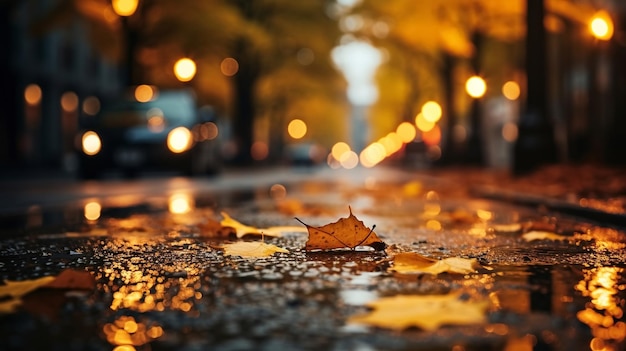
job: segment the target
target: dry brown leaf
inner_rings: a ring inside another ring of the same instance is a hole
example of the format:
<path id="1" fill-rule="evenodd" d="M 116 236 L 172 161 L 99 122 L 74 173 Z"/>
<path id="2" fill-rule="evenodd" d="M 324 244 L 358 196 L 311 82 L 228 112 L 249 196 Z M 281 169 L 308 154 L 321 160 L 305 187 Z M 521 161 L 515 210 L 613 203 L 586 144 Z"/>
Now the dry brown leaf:
<path id="1" fill-rule="evenodd" d="M 433 331 L 444 325 L 467 325 L 484 323 L 486 319 L 486 311 L 489 306 L 488 301 L 464 301 L 459 299 L 459 295 L 453 293 L 445 295 L 400 295 L 381 298 L 366 305 L 374 310 L 364 315 L 355 316 L 349 319 L 348 323 L 363 324 L 400 331 L 412 327 L 417 327 L 429 331 Z"/>
<path id="2" fill-rule="evenodd" d="M 226 244 L 220 247 L 224 250 L 224 255 L 229 256 L 238 256 L 251 258 L 266 257 L 270 256 L 277 252 L 286 253 L 290 252 L 288 250 L 271 244 L 267 244 L 263 242 L 251 242 L 242 241 L 238 242 Z"/>
<path id="3" fill-rule="evenodd" d="M 397 253 L 393 259 L 393 266 L 392 270 L 399 273 L 408 274 L 419 274 L 423 273 L 430 274 L 450 273 L 467 274 L 475 272 L 480 266 L 476 259 L 468 259 L 457 257 L 452 257 L 439 260 L 434 260 L 423 256 L 413 252 Z"/>
<path id="4" fill-rule="evenodd" d="M 349 217 L 341 218 L 336 222 L 325 225 L 321 227 L 314 227 L 307 224 L 296 218 L 301 223 L 307 227 L 309 237 L 305 247 L 305 251 L 322 250 L 345 249 L 354 249 L 359 246 L 369 246 L 378 251 L 384 250 L 387 246 L 377 235 L 373 230 L 375 226 L 371 229 L 367 228 L 364 224 L 353 215 L 349 206 L 350 213 Z"/>
<path id="5" fill-rule="evenodd" d="M 528 242 L 538 240 L 542 240 L 563 241 L 568 240 L 568 237 L 563 235 L 557 234 L 552 232 L 544 231 L 531 231 L 522 235 L 522 238 Z"/>
<path id="6" fill-rule="evenodd" d="M 234 229 L 236 233 L 237 238 L 242 238 L 247 235 L 267 236 L 274 237 L 280 237 L 283 233 L 288 232 L 293 232 L 297 233 L 300 232 L 304 233 L 304 231 L 301 227 L 295 226 L 279 226 L 264 228 L 258 228 L 251 226 L 243 224 L 232 218 L 225 212 L 220 212 L 224 218 L 220 223 L 224 227 L 230 227 Z"/>

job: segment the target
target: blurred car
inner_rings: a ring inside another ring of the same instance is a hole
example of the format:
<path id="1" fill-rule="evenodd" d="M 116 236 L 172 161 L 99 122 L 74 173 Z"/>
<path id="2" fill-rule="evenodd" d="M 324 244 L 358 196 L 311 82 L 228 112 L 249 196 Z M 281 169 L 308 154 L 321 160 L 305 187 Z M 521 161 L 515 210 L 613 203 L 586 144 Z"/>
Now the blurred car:
<path id="1" fill-rule="evenodd" d="M 154 94 L 154 98 L 141 102 L 134 98 L 121 98 L 104 105 L 101 111 L 88 122 L 80 135 L 77 143 L 79 147 L 79 176 L 84 179 L 97 178 L 110 169 L 120 169 L 125 176 L 135 176 L 138 172 L 148 169 L 177 170 L 189 175 L 200 175 L 218 172 L 220 161 L 218 139 L 218 129 L 215 114 L 210 108 L 198 109 L 193 92 L 188 90 L 165 90 Z"/>

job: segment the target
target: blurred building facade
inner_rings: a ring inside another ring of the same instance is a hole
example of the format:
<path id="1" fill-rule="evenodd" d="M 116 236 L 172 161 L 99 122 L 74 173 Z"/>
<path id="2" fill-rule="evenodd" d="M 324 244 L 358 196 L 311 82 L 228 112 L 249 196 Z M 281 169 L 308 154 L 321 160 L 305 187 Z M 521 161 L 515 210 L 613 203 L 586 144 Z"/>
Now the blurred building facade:
<path id="1" fill-rule="evenodd" d="M 0 67 L 2 71 L 0 130 L 0 167 L 63 167 L 71 170 L 74 138 L 79 126 L 79 117 L 96 113 L 101 100 L 118 92 L 121 87 L 120 76 L 117 66 L 103 58 L 87 40 L 87 27 L 77 18 L 71 19 L 65 24 L 35 36 L 33 27 L 54 2 L 43 0 L 31 1 L 5 1 L 0 6 L 0 21 L 4 35 L 1 40 Z"/>

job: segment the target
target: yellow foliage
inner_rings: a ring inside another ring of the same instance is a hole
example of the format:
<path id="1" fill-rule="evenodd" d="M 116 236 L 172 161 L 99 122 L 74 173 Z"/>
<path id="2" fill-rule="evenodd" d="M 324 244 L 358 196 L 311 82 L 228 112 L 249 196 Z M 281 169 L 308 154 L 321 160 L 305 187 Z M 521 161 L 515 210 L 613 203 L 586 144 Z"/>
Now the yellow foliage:
<path id="1" fill-rule="evenodd" d="M 436 275 L 445 272 L 450 273 L 467 274 L 475 272 L 480 266 L 476 259 L 468 259 L 457 257 L 446 258 L 441 260 L 434 260 L 423 256 L 413 252 L 408 252 L 396 254 L 393 259 L 393 266 L 392 270 L 399 273 L 408 274 L 419 274 L 423 273 Z"/>

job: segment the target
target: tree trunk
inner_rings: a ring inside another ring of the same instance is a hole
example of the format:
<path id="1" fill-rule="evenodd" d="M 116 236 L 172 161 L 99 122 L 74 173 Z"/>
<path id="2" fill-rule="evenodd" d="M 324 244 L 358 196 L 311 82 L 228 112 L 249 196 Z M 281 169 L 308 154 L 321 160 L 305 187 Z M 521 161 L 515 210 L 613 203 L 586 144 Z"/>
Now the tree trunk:
<path id="1" fill-rule="evenodd" d="M 235 94 L 233 124 L 233 135 L 237 148 L 235 156 L 233 160 L 236 164 L 245 165 L 252 163 L 251 149 L 253 142 L 253 129 L 256 112 L 255 97 L 255 86 L 259 76 L 259 68 L 251 54 L 247 52 L 245 42 L 238 43 L 236 60 L 240 63 L 239 70 L 234 77 L 234 90 Z"/>

